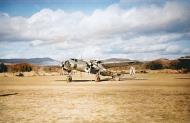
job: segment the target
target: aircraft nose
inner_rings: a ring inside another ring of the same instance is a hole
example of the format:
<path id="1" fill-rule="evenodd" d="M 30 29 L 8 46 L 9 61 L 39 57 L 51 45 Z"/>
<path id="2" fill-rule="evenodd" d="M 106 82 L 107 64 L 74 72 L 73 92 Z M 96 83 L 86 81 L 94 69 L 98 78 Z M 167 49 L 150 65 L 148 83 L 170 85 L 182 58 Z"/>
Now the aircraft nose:
<path id="1" fill-rule="evenodd" d="M 64 66 L 68 68 L 72 67 L 71 66 L 70 62 L 67 60 L 66 62 L 65 60 Z"/>
<path id="2" fill-rule="evenodd" d="M 60 67 L 64 67 L 64 62 L 61 62 Z"/>

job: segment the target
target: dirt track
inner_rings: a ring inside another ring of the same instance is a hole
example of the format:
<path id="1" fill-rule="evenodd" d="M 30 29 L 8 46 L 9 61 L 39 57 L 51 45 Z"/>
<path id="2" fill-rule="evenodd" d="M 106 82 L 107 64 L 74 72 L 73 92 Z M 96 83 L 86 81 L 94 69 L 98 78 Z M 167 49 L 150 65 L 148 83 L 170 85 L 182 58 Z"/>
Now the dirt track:
<path id="1" fill-rule="evenodd" d="M 136 77 L 140 79 L 137 80 L 126 79 L 118 82 L 114 81 L 103 81 L 99 83 L 95 83 L 94 81 L 89 81 L 93 77 L 88 75 L 81 76 L 77 75 L 74 76 L 75 81 L 71 83 L 66 83 L 63 76 L 50 76 L 18 77 L 0 77 L 0 122 L 23 122 L 21 123 L 30 122 L 70 122 L 135 122 L 175 122 L 190 123 L 190 74 L 141 74 Z"/>

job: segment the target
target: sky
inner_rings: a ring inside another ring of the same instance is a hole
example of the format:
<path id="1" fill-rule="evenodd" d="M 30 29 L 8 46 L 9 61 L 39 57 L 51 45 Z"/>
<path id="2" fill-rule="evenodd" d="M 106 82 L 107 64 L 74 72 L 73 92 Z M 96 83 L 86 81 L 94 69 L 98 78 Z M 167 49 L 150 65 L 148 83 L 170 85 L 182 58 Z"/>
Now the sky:
<path id="1" fill-rule="evenodd" d="M 162 58 L 174 59 L 183 56 L 190 55 L 190 0 L 103 0 L 33 0 L 0 0 L 0 58 L 33 58 L 48 57 L 60 60 L 71 58 L 96 59 L 117 58 L 125 58 L 137 60 L 150 60 Z"/>

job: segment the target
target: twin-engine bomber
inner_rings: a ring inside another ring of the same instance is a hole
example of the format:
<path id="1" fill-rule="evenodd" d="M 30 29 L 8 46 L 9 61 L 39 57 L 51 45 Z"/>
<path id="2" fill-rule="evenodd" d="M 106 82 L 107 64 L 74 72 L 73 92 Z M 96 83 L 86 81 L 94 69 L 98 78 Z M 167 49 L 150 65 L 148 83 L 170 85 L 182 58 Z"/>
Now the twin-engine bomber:
<path id="1" fill-rule="evenodd" d="M 120 75 L 122 74 L 112 72 L 108 70 L 104 67 L 103 66 L 101 61 L 94 60 L 86 61 L 79 59 L 71 59 L 67 60 L 61 63 L 62 70 L 66 72 L 67 74 L 67 81 L 69 82 L 73 81 L 72 80 L 71 72 L 74 70 L 82 72 L 91 73 L 89 74 L 93 74 L 97 75 L 95 77 L 95 81 L 98 82 L 102 79 L 100 79 L 100 75 L 103 76 L 110 76 L 114 79 L 118 81 L 120 80 Z"/>

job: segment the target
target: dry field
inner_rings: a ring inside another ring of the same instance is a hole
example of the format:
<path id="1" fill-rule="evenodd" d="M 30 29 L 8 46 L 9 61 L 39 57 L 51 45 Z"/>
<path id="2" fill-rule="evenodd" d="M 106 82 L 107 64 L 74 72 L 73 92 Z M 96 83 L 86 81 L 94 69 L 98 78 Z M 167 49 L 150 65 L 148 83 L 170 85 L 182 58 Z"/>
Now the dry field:
<path id="1" fill-rule="evenodd" d="M 190 123 L 190 74 L 159 74 L 154 73 L 150 74 L 138 74 L 135 80 L 129 78 L 127 74 L 122 81 L 113 81 L 104 79 L 104 81 L 97 83 L 91 80 L 94 76 L 86 75 L 74 75 L 74 82 L 68 83 L 64 82 L 65 76 L 44 76 L 22 77 L 8 77 L 0 76 L 0 122 L 5 123 L 13 123 L 17 122 L 22 123 L 37 123 L 48 122 L 52 123 L 75 122 L 110 122 L 145 123 L 149 122 L 154 123 L 154 122 L 181 123 Z"/>

